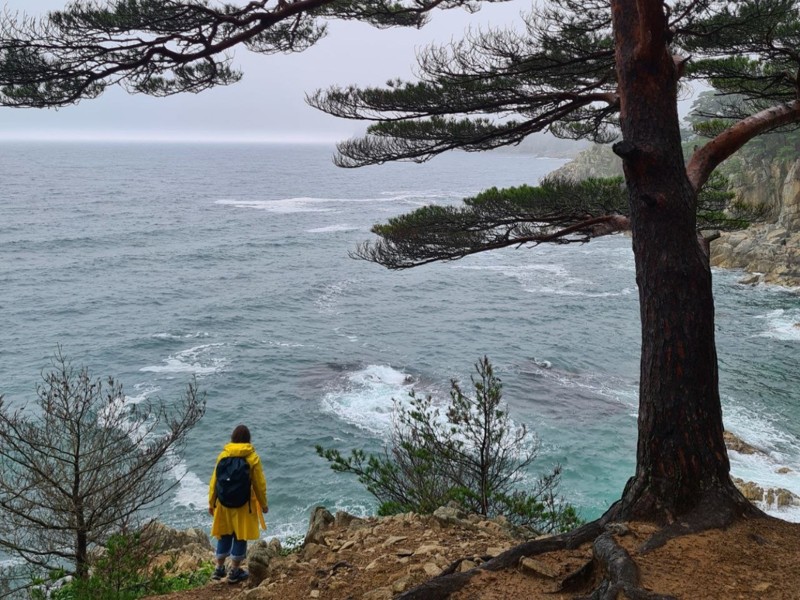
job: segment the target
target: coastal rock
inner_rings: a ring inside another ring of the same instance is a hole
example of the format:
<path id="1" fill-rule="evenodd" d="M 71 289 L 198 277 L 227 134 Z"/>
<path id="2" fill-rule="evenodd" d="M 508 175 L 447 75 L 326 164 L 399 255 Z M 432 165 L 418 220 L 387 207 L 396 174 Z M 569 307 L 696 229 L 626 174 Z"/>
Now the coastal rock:
<path id="1" fill-rule="evenodd" d="M 433 512 L 433 517 L 440 525 L 445 526 L 461 523 L 467 516 L 459 506 L 452 503 L 445 506 L 439 507 Z"/>
<path id="2" fill-rule="evenodd" d="M 150 553 L 155 556 L 154 565 L 169 565 L 171 571 L 176 573 L 192 571 L 198 568 L 212 557 L 213 547 L 207 534 L 202 530 L 195 528 L 180 530 L 173 529 L 158 521 L 151 521 L 144 526 L 141 531 L 141 540 L 143 545 L 148 548 Z"/>
<path id="3" fill-rule="evenodd" d="M 280 556 L 282 550 L 280 542 L 277 538 L 273 538 L 268 542 L 264 540 L 260 540 L 256 543 L 250 544 L 247 553 L 247 563 L 250 576 L 250 581 L 253 585 L 257 585 L 266 578 L 269 572 L 270 563 L 275 557 Z"/>
<path id="4" fill-rule="evenodd" d="M 464 560 L 459 564 L 458 571 L 461 572 L 465 572 L 470 570 L 476 567 L 477 563 L 471 560 Z"/>
<path id="5" fill-rule="evenodd" d="M 338 528 L 355 527 L 363 525 L 364 520 L 344 511 L 337 511 L 334 517 L 334 526 Z"/>
<path id="6" fill-rule="evenodd" d="M 800 160 L 793 163 L 750 165 L 732 178 L 737 200 L 755 206 L 766 207 L 768 222 L 751 226 L 746 230 L 722 234 L 718 240 L 712 242 L 710 258 L 712 266 L 743 269 L 754 275 L 743 280 L 743 284 L 768 283 L 791 287 L 800 286 Z"/>
<path id="7" fill-rule="evenodd" d="M 789 490 L 782 488 L 764 488 L 753 482 L 744 480 L 740 478 L 733 478 L 733 482 L 746 498 L 753 502 L 763 502 L 767 508 L 782 508 L 792 506 L 800 505 L 800 497 Z"/>
<path id="8" fill-rule="evenodd" d="M 610 146 L 596 144 L 580 152 L 573 160 L 554 171 L 551 176 L 563 178 L 573 181 L 580 181 L 590 178 L 599 178 L 623 176 L 622 160 L 613 152 Z"/>
<path id="9" fill-rule="evenodd" d="M 326 545 L 325 539 L 323 534 L 329 529 L 331 525 L 335 523 L 335 518 L 324 506 L 317 506 L 313 511 L 310 520 L 308 529 L 304 539 L 304 545 L 311 543 Z"/>
<path id="10" fill-rule="evenodd" d="M 766 491 L 765 502 L 769 508 L 774 505 L 778 508 L 788 507 L 796 504 L 800 504 L 800 498 L 794 494 L 789 490 L 782 488 L 771 488 Z"/>
<path id="11" fill-rule="evenodd" d="M 764 501 L 764 489 L 753 482 L 745 481 L 740 478 L 734 478 L 733 481 L 736 486 L 749 501 Z"/>
<path id="12" fill-rule="evenodd" d="M 766 161 L 752 161 L 729 175 L 736 202 L 757 207 L 763 211 L 765 222 L 753 225 L 744 231 L 723 232 L 719 238 L 711 243 L 710 259 L 712 266 L 730 269 L 743 269 L 750 274 L 740 282 L 746 285 L 766 283 L 790 287 L 800 286 L 800 160 L 794 163 Z M 575 159 L 556 170 L 550 175 L 578 181 L 593 177 L 607 177 L 622 176 L 622 162 L 608 146 L 595 145 L 581 152 Z"/>
<path id="13" fill-rule="evenodd" d="M 190 528 L 183 530 L 177 530 L 169 527 L 158 521 L 153 520 L 146 524 L 141 531 L 141 540 L 155 551 L 160 552 L 171 550 L 183 550 L 188 547 L 198 546 L 205 550 L 212 550 L 212 546 L 208 535 L 202 530 L 195 528 Z"/>
<path id="14" fill-rule="evenodd" d="M 723 433 L 725 444 L 729 450 L 733 450 L 742 454 L 753 454 L 761 452 L 756 448 L 749 444 L 734 434 L 728 431 L 724 431 Z"/>

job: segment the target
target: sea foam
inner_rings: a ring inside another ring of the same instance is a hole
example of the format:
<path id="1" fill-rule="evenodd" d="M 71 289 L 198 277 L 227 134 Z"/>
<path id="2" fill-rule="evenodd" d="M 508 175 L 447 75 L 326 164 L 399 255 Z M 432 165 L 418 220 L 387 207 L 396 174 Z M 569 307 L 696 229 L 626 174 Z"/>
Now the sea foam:
<path id="1" fill-rule="evenodd" d="M 333 414 L 345 421 L 378 436 L 386 436 L 391 426 L 393 399 L 401 401 L 407 398 L 413 382 L 412 378 L 403 372 L 386 365 L 370 365 L 362 369 L 352 372 L 332 390 L 325 394 L 322 400 L 322 409 Z"/>
<path id="2" fill-rule="evenodd" d="M 290 198 L 254 200 L 222 199 L 213 202 L 218 205 L 265 211 L 278 214 L 286 214 L 316 212 L 332 212 L 338 210 L 341 206 L 356 203 L 368 203 L 373 205 L 377 203 L 400 203 L 413 205 L 420 204 L 429 204 L 433 200 L 439 198 L 452 198 L 449 194 L 408 192 L 397 192 L 373 197 L 359 198 L 294 197 Z"/>
<path id="3" fill-rule="evenodd" d="M 171 465 L 171 473 L 179 483 L 172 501 L 176 505 L 182 506 L 193 509 L 205 506 L 208 490 L 208 485 L 201 480 L 196 473 L 189 471 L 185 461 L 179 458 L 173 453 L 169 458 Z"/>
<path id="4" fill-rule="evenodd" d="M 734 451 L 729 451 L 732 476 L 756 483 L 763 488 L 780 488 L 788 490 L 800 497 L 800 441 L 786 431 L 778 429 L 771 421 L 749 408 L 726 401 L 724 411 L 725 427 L 730 431 L 758 450 L 752 454 L 744 454 Z M 800 522 L 800 505 L 782 508 L 764 506 L 762 502 L 761 508 L 773 515 L 786 520 Z M 790 472 L 784 473 L 778 472 L 783 468 L 788 468 Z"/>
<path id="5" fill-rule="evenodd" d="M 586 279 L 574 275 L 562 265 L 541 263 L 535 264 L 513 265 L 509 264 L 491 265 L 452 265 L 452 269 L 485 271 L 494 272 L 516 280 L 525 292 L 537 294 L 577 297 L 599 298 L 627 296 L 632 294 L 636 291 L 634 287 L 627 287 L 617 290 L 597 290 L 597 285 Z"/>
<path id="6" fill-rule="evenodd" d="M 207 375 L 219 372 L 224 368 L 227 362 L 225 358 L 211 356 L 215 348 L 222 347 L 224 343 L 214 343 L 196 346 L 169 356 L 163 360 L 163 364 L 142 367 L 139 372 L 166 373 L 189 373 L 197 375 Z"/>
<path id="7" fill-rule="evenodd" d="M 766 337 L 786 341 L 791 341 L 800 342 L 800 309 L 777 309 L 763 315 L 754 317 L 766 321 L 766 330 L 757 335 L 760 337 Z"/>

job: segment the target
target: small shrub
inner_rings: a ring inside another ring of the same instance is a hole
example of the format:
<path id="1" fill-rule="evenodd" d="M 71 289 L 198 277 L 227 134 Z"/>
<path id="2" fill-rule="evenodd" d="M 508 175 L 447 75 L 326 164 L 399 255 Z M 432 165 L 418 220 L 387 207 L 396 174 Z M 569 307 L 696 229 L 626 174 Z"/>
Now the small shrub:
<path id="1" fill-rule="evenodd" d="M 502 383 L 494 374 L 489 360 L 485 357 L 475 365 L 476 373 L 471 379 L 472 394 L 465 394 L 458 382 L 452 380 L 449 403 L 441 410 L 430 397 L 420 397 L 412 390 L 409 405 L 405 406 L 395 401 L 393 425 L 390 442 L 381 455 L 369 455 L 356 448 L 346 457 L 339 450 L 316 447 L 318 455 L 328 460 L 333 471 L 353 474 L 379 502 L 378 515 L 386 515 L 407 512 L 429 514 L 452 499 L 471 512 L 489 517 L 503 515 L 521 532 L 536 534 L 570 530 L 580 522 L 575 509 L 562 501 L 556 492 L 562 471 L 559 466 L 520 489 L 538 450 L 538 444 L 525 427 L 513 425 L 502 399 Z"/>
<path id="2" fill-rule="evenodd" d="M 296 535 L 294 536 L 288 536 L 283 544 L 281 544 L 281 549 L 280 556 L 287 556 L 295 553 L 302 549 L 304 540 L 304 535 Z"/>
<path id="3" fill-rule="evenodd" d="M 154 567 L 150 565 L 152 551 L 147 545 L 142 543 L 140 533 L 134 534 L 116 534 L 111 537 L 102 554 L 92 565 L 89 576 L 84 579 L 75 579 L 56 589 L 51 589 L 48 595 L 43 590 L 49 586 L 42 585 L 31 594 L 33 600 L 44 600 L 45 596 L 53 600 L 136 600 L 145 596 L 165 594 L 176 591 L 192 589 L 206 584 L 210 579 L 214 566 L 211 561 L 190 572 L 171 575 L 166 574 L 171 567 L 169 563 L 164 567 Z M 64 577 L 65 573 L 56 571 L 50 574 L 49 581 L 55 582 Z"/>

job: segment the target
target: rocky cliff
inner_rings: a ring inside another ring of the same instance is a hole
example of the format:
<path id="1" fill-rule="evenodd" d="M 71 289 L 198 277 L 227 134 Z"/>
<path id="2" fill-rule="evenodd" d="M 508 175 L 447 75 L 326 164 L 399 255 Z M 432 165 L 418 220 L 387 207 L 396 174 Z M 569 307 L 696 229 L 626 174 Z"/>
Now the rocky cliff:
<path id="1" fill-rule="evenodd" d="M 793 163 L 750 165 L 744 170 L 731 176 L 738 200 L 751 204 L 766 206 L 770 222 L 753 225 L 746 230 L 725 233 L 711 245 L 711 265 L 726 268 L 740 268 L 752 274 L 742 281 L 749 283 L 763 282 L 791 287 L 800 287 L 800 160 Z"/>

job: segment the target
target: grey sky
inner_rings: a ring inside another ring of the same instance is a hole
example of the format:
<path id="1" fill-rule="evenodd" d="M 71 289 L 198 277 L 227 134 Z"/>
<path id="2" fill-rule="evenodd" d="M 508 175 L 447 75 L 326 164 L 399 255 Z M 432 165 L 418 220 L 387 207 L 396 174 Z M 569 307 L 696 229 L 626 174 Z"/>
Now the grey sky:
<path id="1" fill-rule="evenodd" d="M 304 104 L 304 93 L 333 84 L 380 84 L 393 77 L 410 78 L 416 50 L 434 41 L 442 42 L 461 38 L 466 27 L 490 24 L 500 26 L 514 24 L 521 12 L 530 9 L 531 0 L 513 0 L 506 3 L 485 6 L 473 16 L 462 10 L 438 11 L 429 25 L 421 30 L 380 30 L 354 23 L 333 23 L 327 38 L 306 52 L 292 55 L 257 55 L 238 48 L 234 63 L 244 71 L 244 80 L 231 86 L 213 89 L 196 95 L 185 94 L 167 98 L 153 98 L 142 95 L 130 95 L 118 88 L 109 89 L 100 98 L 57 110 L 0 108 L 0 139 L 197 139 L 291 141 L 340 140 L 363 131 L 363 125 L 330 117 Z M 32 15 L 63 7 L 66 0 L 6 0 L 5 6 L 12 11 L 22 10 Z"/>

